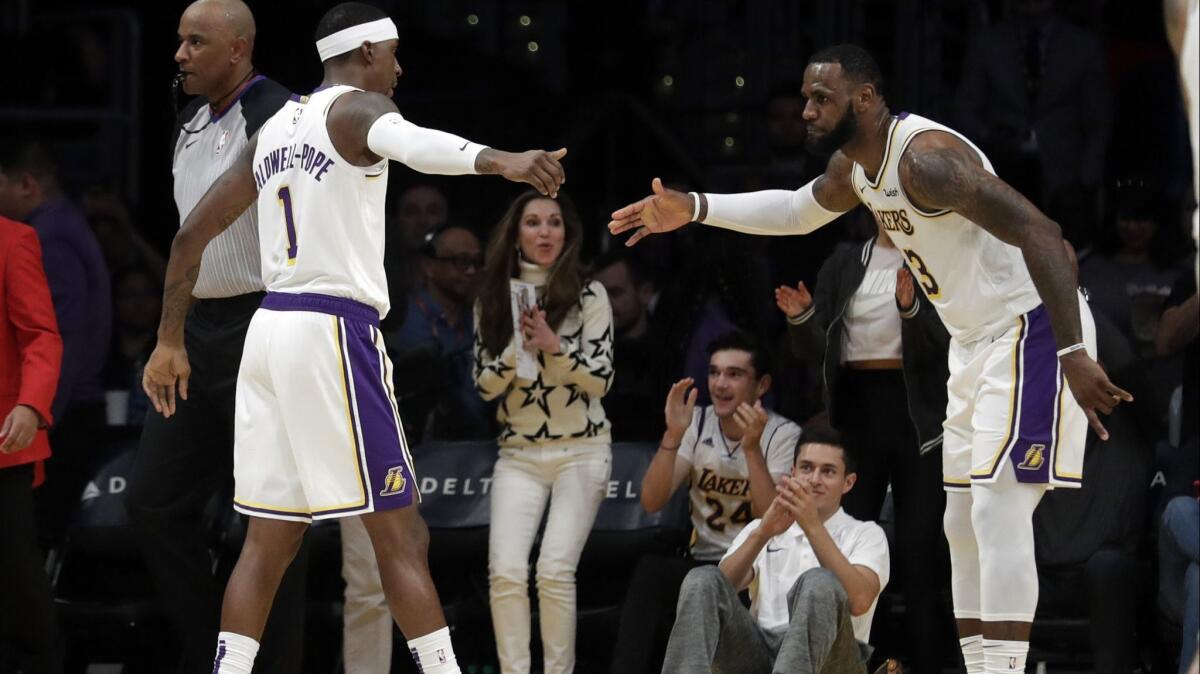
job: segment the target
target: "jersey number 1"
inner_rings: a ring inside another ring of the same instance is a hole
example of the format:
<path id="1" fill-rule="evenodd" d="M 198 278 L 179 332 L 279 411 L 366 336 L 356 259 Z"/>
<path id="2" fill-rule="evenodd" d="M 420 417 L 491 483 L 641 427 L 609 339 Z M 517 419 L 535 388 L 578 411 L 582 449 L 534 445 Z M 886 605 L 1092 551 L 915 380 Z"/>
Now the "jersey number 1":
<path id="1" fill-rule="evenodd" d="M 277 192 L 277 196 L 280 204 L 283 209 L 288 241 L 287 254 L 288 258 L 287 265 L 292 266 L 296 263 L 297 247 L 297 241 L 290 189 L 288 185 L 282 185 Z"/>

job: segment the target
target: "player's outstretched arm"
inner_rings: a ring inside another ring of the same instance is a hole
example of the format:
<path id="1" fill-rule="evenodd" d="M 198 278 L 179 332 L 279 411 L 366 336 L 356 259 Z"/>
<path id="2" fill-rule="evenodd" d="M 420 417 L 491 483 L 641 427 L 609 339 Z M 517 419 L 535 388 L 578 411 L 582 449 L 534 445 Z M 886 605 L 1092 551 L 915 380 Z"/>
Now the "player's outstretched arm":
<path id="1" fill-rule="evenodd" d="M 210 188 L 187 217 L 173 241 L 166 270 L 162 314 L 158 331 L 158 342 L 146 365 L 143 375 L 143 387 L 156 411 L 168 417 L 175 412 L 176 383 L 180 398 L 186 399 L 190 368 L 184 346 L 184 321 L 192 300 L 192 292 L 199 273 L 203 251 L 209 242 L 233 223 L 257 199 L 257 189 L 252 170 L 253 154 L 257 144 L 257 134 L 248 143 L 237 160 Z"/>
<path id="2" fill-rule="evenodd" d="M 1074 269 L 1064 249 L 1060 227 L 1010 186 L 983 168 L 976 153 L 954 135 L 936 131 L 919 134 L 910 144 L 900 162 L 900 179 L 905 192 L 917 207 L 930 210 L 950 209 L 970 220 L 1001 240 L 1020 249 L 1034 284 L 1046 308 L 1058 348 L 1065 349 L 1083 343 L 1077 292 L 1078 284 Z M 1107 414 L 1122 401 L 1132 401 L 1132 396 L 1112 383 L 1097 362 L 1081 348 L 1065 354 L 1060 359 L 1069 386 L 1099 436 L 1106 440 L 1108 435 L 1097 415 L 1097 411 Z"/>
<path id="3" fill-rule="evenodd" d="M 838 151 L 830 160 L 824 174 L 798 190 L 768 190 L 737 194 L 684 193 L 665 188 L 657 177 L 652 182 L 652 194 L 613 212 L 608 227 L 614 236 L 635 229 L 625 246 L 632 246 L 648 235 L 672 231 L 694 221 L 739 232 L 762 235 L 787 235 L 808 233 L 832 221 L 859 203 L 850 181 L 852 162 Z"/>
<path id="4" fill-rule="evenodd" d="M 392 100 L 380 94 L 371 92 L 356 92 L 341 96 L 330 110 L 327 126 L 333 144 L 343 156 L 360 165 L 371 165 L 385 158 L 398 161 L 422 173 L 448 175 L 495 174 L 515 182 L 528 183 L 544 195 L 555 196 L 566 177 L 560 161 L 568 152 L 565 148 L 550 152 L 540 150 L 512 153 L 486 147 L 453 134 L 416 125 L 401 116 Z"/>

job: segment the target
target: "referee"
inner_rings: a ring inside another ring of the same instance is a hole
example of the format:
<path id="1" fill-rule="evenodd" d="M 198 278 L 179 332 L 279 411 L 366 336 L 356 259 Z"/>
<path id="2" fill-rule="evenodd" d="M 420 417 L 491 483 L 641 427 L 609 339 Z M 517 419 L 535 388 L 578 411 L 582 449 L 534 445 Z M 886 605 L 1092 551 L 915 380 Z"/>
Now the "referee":
<path id="1" fill-rule="evenodd" d="M 184 336 L 193 371 L 188 399 L 178 401 L 176 414 L 167 420 L 152 410 L 148 413 L 127 494 L 127 509 L 139 532 L 140 543 L 163 606 L 179 635 L 183 673 L 211 672 L 219 619 L 222 588 L 215 575 L 200 515 L 213 496 L 232 482 L 234 395 L 243 344 L 249 322 L 265 293 L 260 270 L 256 212 L 252 207 L 205 249 Z M 179 22 L 176 84 L 194 98 L 179 117 L 173 155 L 174 196 L 181 222 L 220 175 L 233 163 L 257 129 L 289 99 L 288 89 L 256 72 L 251 61 L 255 32 L 254 16 L 241 0 L 197 0 L 185 10 Z M 302 553 L 285 577 L 267 627 L 258 672 L 298 672 L 302 656 L 306 556 Z"/>

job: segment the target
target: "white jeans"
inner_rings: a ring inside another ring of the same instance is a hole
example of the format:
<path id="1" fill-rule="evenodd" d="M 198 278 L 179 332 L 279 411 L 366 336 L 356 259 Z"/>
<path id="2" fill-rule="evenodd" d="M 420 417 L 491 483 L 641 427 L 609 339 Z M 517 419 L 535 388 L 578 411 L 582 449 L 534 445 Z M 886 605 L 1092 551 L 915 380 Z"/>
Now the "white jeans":
<path id="1" fill-rule="evenodd" d="M 579 558 L 604 495 L 611 470 L 611 446 L 550 443 L 534 447 L 501 449 L 492 480 L 489 548 L 490 604 L 502 674 L 528 674 L 531 669 L 530 640 L 531 616 L 528 586 L 530 551 L 548 500 L 549 513 L 536 567 L 536 573 L 545 674 L 570 674 L 575 664 L 576 607 L 575 574 Z"/>
<path id="2" fill-rule="evenodd" d="M 388 674 L 391 668 L 393 621 L 383 589 L 374 550 L 367 531 L 360 518 L 356 516 L 340 518 L 342 550 L 342 575 L 345 582 L 343 621 L 343 649 L 344 671 L 356 674 Z"/>

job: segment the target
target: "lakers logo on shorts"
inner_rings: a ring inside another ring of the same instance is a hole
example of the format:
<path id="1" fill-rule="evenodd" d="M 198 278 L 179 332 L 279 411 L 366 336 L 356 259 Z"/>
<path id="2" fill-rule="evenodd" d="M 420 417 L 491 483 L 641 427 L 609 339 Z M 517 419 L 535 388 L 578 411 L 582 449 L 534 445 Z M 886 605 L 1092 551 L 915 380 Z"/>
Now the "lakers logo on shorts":
<path id="1" fill-rule="evenodd" d="M 1032 444 L 1025 454 L 1024 459 L 1017 467 L 1025 470 L 1037 470 L 1045 463 L 1045 444 Z"/>
<path id="2" fill-rule="evenodd" d="M 396 466 L 389 469 L 384 479 L 384 487 L 379 493 L 380 496 L 388 496 L 398 494 L 402 492 L 407 484 L 407 480 L 404 476 L 404 466 Z"/>

